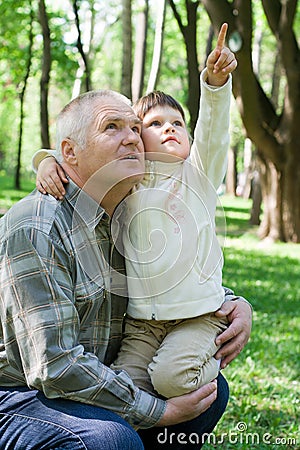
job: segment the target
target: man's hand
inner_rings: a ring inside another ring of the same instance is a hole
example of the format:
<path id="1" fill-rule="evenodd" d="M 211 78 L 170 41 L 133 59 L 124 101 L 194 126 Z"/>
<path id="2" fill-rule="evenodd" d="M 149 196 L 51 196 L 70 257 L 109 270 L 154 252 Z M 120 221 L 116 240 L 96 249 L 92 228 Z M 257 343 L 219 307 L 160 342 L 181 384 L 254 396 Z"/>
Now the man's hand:
<path id="1" fill-rule="evenodd" d="M 234 71 L 237 66 L 237 62 L 234 53 L 231 52 L 229 48 L 225 47 L 225 40 L 228 27 L 228 23 L 224 23 L 221 28 L 218 36 L 216 48 L 212 51 L 208 57 L 207 62 L 207 75 L 208 73 L 207 83 L 213 86 L 221 86 L 225 84 L 228 78 L 228 74 Z"/>
<path id="2" fill-rule="evenodd" d="M 185 422 L 197 417 L 209 408 L 212 403 L 216 400 L 217 394 L 217 382 L 215 379 L 213 382 L 209 383 L 194 391 L 188 394 L 168 399 L 167 402 L 167 407 L 165 413 L 156 426 L 167 426 Z"/>
<path id="3" fill-rule="evenodd" d="M 62 200 L 65 193 L 65 189 L 63 183 L 68 183 L 68 179 L 67 179 L 64 171 L 61 167 L 57 162 L 54 157 L 50 156 L 51 157 L 47 157 L 40 162 L 37 173 L 36 182 L 36 186 L 39 191 L 44 194 L 49 194 L 53 196 L 57 199 Z"/>
<path id="4" fill-rule="evenodd" d="M 225 301 L 222 306 L 215 314 L 218 317 L 223 317 L 227 316 L 228 320 L 230 323 L 229 327 L 216 338 L 216 345 L 221 346 L 215 356 L 216 359 L 221 359 L 221 368 L 224 369 L 242 350 L 248 341 L 250 336 L 252 323 L 252 311 L 249 304 L 241 300 Z"/>

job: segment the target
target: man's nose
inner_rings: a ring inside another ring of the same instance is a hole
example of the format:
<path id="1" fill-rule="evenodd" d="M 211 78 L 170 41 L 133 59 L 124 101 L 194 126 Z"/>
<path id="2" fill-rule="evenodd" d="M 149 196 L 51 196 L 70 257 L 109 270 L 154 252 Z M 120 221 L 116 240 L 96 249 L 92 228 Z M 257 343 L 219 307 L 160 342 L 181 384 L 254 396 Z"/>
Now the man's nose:
<path id="1" fill-rule="evenodd" d="M 141 139 L 140 135 L 129 127 L 127 127 L 124 131 L 124 136 L 123 141 L 125 145 L 133 143 L 133 144 L 137 144 L 139 143 Z"/>

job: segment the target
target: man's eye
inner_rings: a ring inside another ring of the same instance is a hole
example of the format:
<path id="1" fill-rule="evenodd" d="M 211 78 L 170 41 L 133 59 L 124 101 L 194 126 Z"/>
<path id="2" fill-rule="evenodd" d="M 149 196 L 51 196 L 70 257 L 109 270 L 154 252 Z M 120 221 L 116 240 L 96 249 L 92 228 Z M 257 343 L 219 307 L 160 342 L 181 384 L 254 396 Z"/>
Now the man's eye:
<path id="1" fill-rule="evenodd" d="M 135 126 L 131 128 L 133 129 L 132 130 L 134 133 L 141 134 L 141 128 L 139 126 Z"/>
<path id="2" fill-rule="evenodd" d="M 109 123 L 109 125 L 108 123 L 105 129 L 108 130 L 113 130 L 117 128 L 117 125 L 113 123 Z"/>

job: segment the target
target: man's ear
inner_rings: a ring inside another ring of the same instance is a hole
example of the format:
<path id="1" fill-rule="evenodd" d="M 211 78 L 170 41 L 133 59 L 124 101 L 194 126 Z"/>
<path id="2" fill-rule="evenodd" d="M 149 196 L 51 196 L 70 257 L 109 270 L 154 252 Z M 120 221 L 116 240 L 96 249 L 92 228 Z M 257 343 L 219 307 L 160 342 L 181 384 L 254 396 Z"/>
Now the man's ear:
<path id="1" fill-rule="evenodd" d="M 75 150 L 75 143 L 70 139 L 67 138 L 63 140 L 61 144 L 61 148 L 63 159 L 66 162 L 70 165 L 76 165 L 77 163 L 77 158 Z"/>

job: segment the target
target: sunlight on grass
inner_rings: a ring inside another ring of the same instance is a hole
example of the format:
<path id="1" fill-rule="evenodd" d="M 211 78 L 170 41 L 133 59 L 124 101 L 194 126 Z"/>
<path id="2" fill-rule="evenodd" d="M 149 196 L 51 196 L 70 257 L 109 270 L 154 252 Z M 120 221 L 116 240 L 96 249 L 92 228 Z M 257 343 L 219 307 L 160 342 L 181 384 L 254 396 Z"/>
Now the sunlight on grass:
<path id="1" fill-rule="evenodd" d="M 219 443 L 223 438 L 222 448 L 227 449 L 292 449 L 300 448 L 300 357 L 300 320 L 299 316 L 300 304 L 300 245 L 279 243 L 266 245 L 258 240 L 256 233 L 257 228 L 249 226 L 249 209 L 251 203 L 242 199 L 235 199 L 223 197 L 222 202 L 226 216 L 227 227 L 224 251 L 224 285 L 234 288 L 235 292 L 247 298 L 252 304 L 254 309 L 252 334 L 249 342 L 243 351 L 224 372 L 229 384 L 231 393 L 227 410 L 215 431 Z M 207 443 L 204 448 L 220 448 L 219 444 Z M 239 429 L 241 423 L 245 429 Z"/>
<path id="2" fill-rule="evenodd" d="M 22 180 L 21 185 L 22 189 L 18 190 L 14 189 L 14 181 L 12 177 L 7 177 L 2 170 L 0 173 L 0 215 L 6 211 L 15 203 L 21 199 L 35 188 L 34 179 L 27 180 Z"/>

